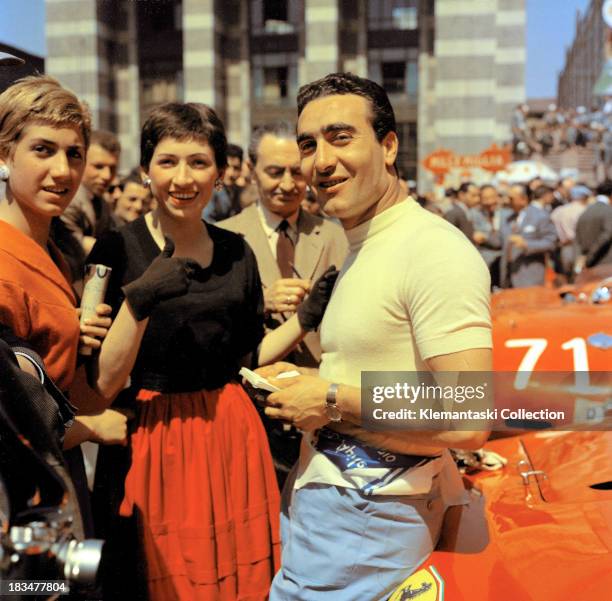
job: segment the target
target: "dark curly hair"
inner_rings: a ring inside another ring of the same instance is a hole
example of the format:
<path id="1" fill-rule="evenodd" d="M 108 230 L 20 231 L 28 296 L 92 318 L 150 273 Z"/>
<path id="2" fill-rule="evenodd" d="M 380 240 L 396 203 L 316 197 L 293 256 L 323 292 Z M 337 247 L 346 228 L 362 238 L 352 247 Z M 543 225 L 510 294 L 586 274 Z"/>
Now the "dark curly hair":
<path id="1" fill-rule="evenodd" d="M 396 123 L 393 109 L 385 90 L 378 84 L 373 81 L 360 77 L 351 73 L 332 73 L 320 79 L 300 87 L 297 98 L 298 112 L 298 117 L 309 102 L 322 97 L 333 95 L 354 94 L 362 97 L 369 101 L 372 110 L 371 121 L 377 140 L 381 142 L 390 130 L 397 133 Z"/>

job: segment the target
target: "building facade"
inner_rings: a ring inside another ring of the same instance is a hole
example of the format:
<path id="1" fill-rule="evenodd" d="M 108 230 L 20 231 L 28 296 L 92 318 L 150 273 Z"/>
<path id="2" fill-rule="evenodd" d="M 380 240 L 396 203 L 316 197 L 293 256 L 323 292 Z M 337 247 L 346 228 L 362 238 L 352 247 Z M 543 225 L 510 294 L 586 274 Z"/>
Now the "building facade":
<path id="1" fill-rule="evenodd" d="M 428 181 L 429 176 L 419 167 L 419 160 L 438 147 L 449 148 L 459 154 L 481 151 L 494 142 L 508 141 L 510 108 L 524 100 L 525 0 L 214 0 L 162 0 L 139 2 L 124 0 L 47 0 L 48 71 L 82 96 L 92 105 L 96 126 L 118 131 L 124 149 L 123 168 L 138 163 L 138 130 L 148 109 L 157 103 L 175 100 L 206 102 L 214 106 L 226 123 L 229 140 L 246 147 L 253 127 L 277 119 L 295 120 L 295 97 L 300 85 L 335 71 L 350 71 L 380 82 L 390 95 L 397 117 L 400 140 L 399 168 L 404 177 Z"/>
<path id="2" fill-rule="evenodd" d="M 605 52 L 605 39 L 607 27 L 603 21 L 602 8 L 603 0 L 591 0 L 590 5 L 583 16 L 577 14 L 575 36 L 571 46 L 566 51 L 565 65 L 559 76 L 558 83 L 558 105 L 562 108 L 572 108 L 583 106 L 590 109 L 597 100 L 593 93 L 593 89 L 600 76 L 606 59 Z"/>

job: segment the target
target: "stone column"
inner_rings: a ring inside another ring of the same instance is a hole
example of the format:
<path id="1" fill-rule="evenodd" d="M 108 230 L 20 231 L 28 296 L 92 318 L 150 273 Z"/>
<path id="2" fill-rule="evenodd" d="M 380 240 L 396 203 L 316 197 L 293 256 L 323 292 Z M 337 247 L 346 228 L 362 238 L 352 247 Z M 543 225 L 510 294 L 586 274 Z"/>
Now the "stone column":
<path id="1" fill-rule="evenodd" d="M 221 57 L 217 57 L 216 46 L 214 0 L 183 0 L 183 61 L 184 83 L 184 98 L 186 102 L 202 102 L 210 105 L 218 109 L 222 99 L 217 90 L 217 71 Z"/>
<path id="2" fill-rule="evenodd" d="M 339 14 L 337 2 L 328 0 L 305 0 L 305 43 L 304 64 L 300 74 L 300 85 L 322 77 L 331 72 L 338 71 L 339 59 L 338 26 L 338 20 Z"/>

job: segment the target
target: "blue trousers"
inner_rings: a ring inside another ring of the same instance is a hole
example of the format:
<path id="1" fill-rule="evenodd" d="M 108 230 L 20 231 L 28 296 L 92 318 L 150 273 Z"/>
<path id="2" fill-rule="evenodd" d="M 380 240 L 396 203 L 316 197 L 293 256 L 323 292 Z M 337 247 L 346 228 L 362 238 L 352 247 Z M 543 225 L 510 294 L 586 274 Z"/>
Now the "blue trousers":
<path id="1" fill-rule="evenodd" d="M 358 490 L 323 484 L 310 484 L 293 492 L 294 477 L 289 477 L 284 488 L 281 518 L 282 554 L 281 569 L 273 580 L 269 601 L 384 601 L 427 558 L 437 543 L 446 508 L 435 484 L 427 495 L 405 496 L 364 496 Z"/>

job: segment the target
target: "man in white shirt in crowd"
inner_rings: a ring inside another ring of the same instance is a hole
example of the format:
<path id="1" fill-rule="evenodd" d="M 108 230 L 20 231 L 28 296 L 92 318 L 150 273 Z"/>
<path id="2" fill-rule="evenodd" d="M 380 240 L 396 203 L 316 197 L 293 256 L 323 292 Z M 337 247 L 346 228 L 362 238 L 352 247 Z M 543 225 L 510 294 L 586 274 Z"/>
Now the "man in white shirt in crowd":
<path id="1" fill-rule="evenodd" d="M 377 83 L 346 73 L 336 73 L 303 87 L 298 96 L 298 140 L 302 172 L 328 214 L 340 220 L 351 245 L 321 325 L 322 358 L 319 376 L 305 375 L 284 379 L 272 379 L 282 390 L 268 396 L 268 416 L 288 421 L 307 432 L 302 445 L 299 464 L 285 484 L 282 516 L 282 568 L 275 577 L 270 594 L 270 601 L 385 599 L 426 559 L 436 545 L 446 507 L 465 502 L 463 487 L 447 448 L 479 449 L 489 434 L 485 431 L 447 431 L 373 432 L 361 427 L 361 375 L 363 371 L 487 371 L 491 369 L 491 333 L 488 270 L 474 245 L 452 225 L 421 207 L 401 191 L 395 166 L 398 144 L 394 114 L 386 93 Z M 269 378 L 292 367 L 286 362 L 259 370 Z"/>

